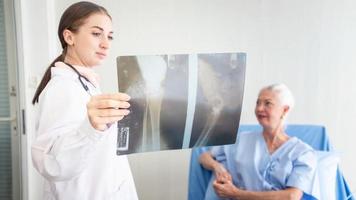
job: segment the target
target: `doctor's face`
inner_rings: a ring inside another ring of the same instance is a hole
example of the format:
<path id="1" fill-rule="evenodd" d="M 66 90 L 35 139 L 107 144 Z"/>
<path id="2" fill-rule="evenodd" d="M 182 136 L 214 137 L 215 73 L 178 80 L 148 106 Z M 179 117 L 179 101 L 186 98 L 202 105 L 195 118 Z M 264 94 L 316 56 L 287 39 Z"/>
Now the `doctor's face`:
<path id="1" fill-rule="evenodd" d="M 259 95 L 256 103 L 255 112 L 256 117 L 260 125 L 265 129 L 273 129 L 280 125 L 282 121 L 282 117 L 284 114 L 285 110 L 284 106 L 282 106 L 279 100 L 278 96 L 279 95 L 274 92 L 269 90 L 262 90 Z"/>
<path id="2" fill-rule="evenodd" d="M 108 54 L 108 51 L 111 45 L 113 32 L 112 29 L 112 21 L 106 14 L 97 13 L 93 14 L 86 19 L 84 23 L 75 33 L 71 32 L 67 33 L 70 35 L 67 39 L 68 48 L 67 50 L 66 59 L 72 64 L 92 67 L 101 64 Z"/>

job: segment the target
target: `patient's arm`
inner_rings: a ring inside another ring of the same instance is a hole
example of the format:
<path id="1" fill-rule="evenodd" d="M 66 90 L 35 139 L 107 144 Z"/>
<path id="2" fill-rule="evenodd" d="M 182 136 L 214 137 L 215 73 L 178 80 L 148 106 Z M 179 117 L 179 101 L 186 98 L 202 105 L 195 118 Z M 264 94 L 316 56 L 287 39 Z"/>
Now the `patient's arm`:
<path id="1" fill-rule="evenodd" d="M 273 200 L 277 199 L 294 200 L 300 200 L 302 197 L 303 193 L 300 189 L 294 188 L 293 187 L 282 190 L 274 191 L 263 191 L 259 192 L 242 190 L 233 185 L 232 181 L 228 181 L 223 183 L 222 182 L 214 181 L 213 184 L 214 189 L 218 196 L 225 198 L 229 198 L 241 200 Z"/>
<path id="2" fill-rule="evenodd" d="M 232 181 L 232 178 L 230 174 L 223 165 L 215 160 L 210 152 L 205 152 L 203 153 L 202 153 L 199 159 L 199 161 L 203 166 L 205 168 L 214 172 L 216 179 L 219 182 Z"/>

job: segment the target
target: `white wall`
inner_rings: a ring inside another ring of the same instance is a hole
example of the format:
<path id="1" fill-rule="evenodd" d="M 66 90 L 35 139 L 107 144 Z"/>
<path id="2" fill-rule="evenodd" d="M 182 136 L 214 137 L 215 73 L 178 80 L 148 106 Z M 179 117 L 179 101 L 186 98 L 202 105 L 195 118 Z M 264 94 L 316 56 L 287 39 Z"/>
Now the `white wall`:
<path id="1" fill-rule="evenodd" d="M 333 145 L 341 157 L 341 168 L 352 189 L 356 189 L 356 162 L 351 158 L 356 149 L 354 142 L 356 138 L 352 125 L 356 120 L 356 88 L 353 80 L 356 74 L 356 56 L 352 56 L 356 50 L 356 2 L 352 0 L 316 0 L 312 1 L 304 0 L 294 1 L 276 0 L 272 1 L 262 0 L 153 0 L 149 1 L 141 0 L 101 0 L 100 4 L 107 7 L 113 18 L 115 29 L 115 40 L 111 55 L 105 66 L 99 70 L 102 76 L 102 89 L 107 92 L 113 92 L 117 90 L 115 57 L 119 55 L 136 54 L 153 54 L 242 51 L 247 53 L 247 72 L 242 123 L 256 123 L 253 110 L 257 93 L 262 86 L 276 82 L 284 82 L 290 87 L 296 98 L 296 106 L 290 117 L 290 123 L 322 124 L 326 126 Z M 32 108 L 28 103 L 33 92 L 31 79 L 40 75 L 46 66 L 59 50 L 53 51 L 58 45 L 56 34 L 56 27 L 63 9 L 74 1 L 70 0 L 62 1 L 18 0 L 22 5 L 22 27 L 24 63 L 29 115 L 27 119 L 29 138 L 33 135 Z M 130 160 L 141 199 L 185 199 L 187 190 L 187 181 L 190 150 L 132 155 Z M 38 200 L 38 178 L 30 166 L 30 199 Z"/>

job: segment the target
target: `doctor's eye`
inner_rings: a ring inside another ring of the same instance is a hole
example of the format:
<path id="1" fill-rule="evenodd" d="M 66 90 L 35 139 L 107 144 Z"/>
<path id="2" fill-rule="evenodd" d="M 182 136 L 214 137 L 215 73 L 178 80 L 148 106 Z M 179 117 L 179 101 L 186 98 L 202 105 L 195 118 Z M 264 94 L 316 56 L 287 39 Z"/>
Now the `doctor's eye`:
<path id="1" fill-rule="evenodd" d="M 108 35 L 108 40 L 112 41 L 114 38 L 114 37 L 110 35 L 109 37 Z"/>
<path id="2" fill-rule="evenodd" d="M 99 32 L 93 32 L 92 35 L 98 37 L 102 34 Z"/>

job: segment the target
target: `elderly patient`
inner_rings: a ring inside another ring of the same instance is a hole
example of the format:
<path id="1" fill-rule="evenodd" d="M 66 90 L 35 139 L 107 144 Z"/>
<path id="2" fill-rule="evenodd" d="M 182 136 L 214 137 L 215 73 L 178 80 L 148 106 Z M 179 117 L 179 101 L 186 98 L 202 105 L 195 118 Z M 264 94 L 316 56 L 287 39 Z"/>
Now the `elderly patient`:
<path id="1" fill-rule="evenodd" d="M 261 199 L 265 200 L 272 199 L 300 199 L 303 197 L 311 198 L 317 160 L 315 153 L 311 147 L 295 137 L 289 137 L 284 130 L 284 121 L 287 115 L 294 105 L 294 99 L 289 89 L 283 84 L 274 84 L 261 89 L 256 103 L 255 112 L 256 117 L 259 123 L 263 128 L 263 132 L 245 132 L 238 134 L 237 144 L 217 147 L 213 147 L 211 151 L 203 153 L 200 158 L 200 163 L 207 169 L 213 171 L 213 175 L 211 179 L 205 195 L 205 199 Z M 230 160 L 226 159 L 227 157 L 235 159 Z"/>

